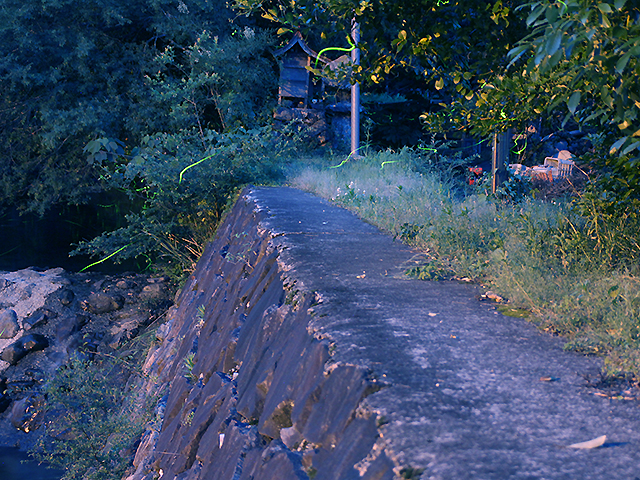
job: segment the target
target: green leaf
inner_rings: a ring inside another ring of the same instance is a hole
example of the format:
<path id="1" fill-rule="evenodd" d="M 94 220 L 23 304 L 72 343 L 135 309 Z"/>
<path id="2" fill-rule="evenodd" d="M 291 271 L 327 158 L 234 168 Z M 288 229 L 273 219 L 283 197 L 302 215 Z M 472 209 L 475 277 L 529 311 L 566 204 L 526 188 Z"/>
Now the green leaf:
<path id="1" fill-rule="evenodd" d="M 508 65 L 509 66 L 510 66 L 514 63 L 528 50 L 529 46 L 529 45 L 524 44 L 526 45 L 520 45 L 510 50 L 507 55 L 511 60 Z"/>
<path id="2" fill-rule="evenodd" d="M 621 74 L 623 72 L 631 57 L 631 52 L 628 52 L 622 56 L 617 62 L 615 68 L 617 73 Z"/>
<path id="3" fill-rule="evenodd" d="M 554 6 L 551 6 L 546 9 L 545 16 L 550 25 L 556 22 L 558 18 L 560 12 L 559 8 L 558 8 Z"/>
<path id="4" fill-rule="evenodd" d="M 531 26 L 544 11 L 545 9 L 545 5 L 539 5 L 539 6 L 535 8 L 527 18 L 525 23 L 529 26 Z"/>
<path id="5" fill-rule="evenodd" d="M 445 79 L 441 78 L 437 80 L 435 84 L 435 88 L 438 90 L 441 90 L 444 86 L 444 80 Z"/>
<path id="6" fill-rule="evenodd" d="M 621 10 L 624 6 L 626 2 L 626 0 L 615 0 L 614 5 L 617 10 Z"/>
<path id="7" fill-rule="evenodd" d="M 610 13 L 614 12 L 613 11 L 610 5 L 606 3 L 599 3 L 597 7 L 603 14 Z"/>
<path id="8" fill-rule="evenodd" d="M 581 95 L 582 94 L 578 91 L 577 91 L 572 94 L 567 103 L 569 110 L 571 114 L 575 114 L 575 112 L 580 101 Z"/>
<path id="9" fill-rule="evenodd" d="M 616 153 L 621 148 L 623 144 L 627 141 L 628 137 L 625 136 L 614 143 L 611 147 L 609 153 L 612 155 Z"/>
<path id="10" fill-rule="evenodd" d="M 546 54 L 551 56 L 559 49 L 561 42 L 563 34 L 562 30 L 557 30 L 552 37 L 550 37 L 547 43 L 548 46 Z"/>
<path id="11" fill-rule="evenodd" d="M 628 146 L 622 151 L 622 155 L 626 155 L 633 151 L 634 150 L 638 149 L 639 146 L 640 148 L 640 141 L 636 142 L 635 142 Z"/>

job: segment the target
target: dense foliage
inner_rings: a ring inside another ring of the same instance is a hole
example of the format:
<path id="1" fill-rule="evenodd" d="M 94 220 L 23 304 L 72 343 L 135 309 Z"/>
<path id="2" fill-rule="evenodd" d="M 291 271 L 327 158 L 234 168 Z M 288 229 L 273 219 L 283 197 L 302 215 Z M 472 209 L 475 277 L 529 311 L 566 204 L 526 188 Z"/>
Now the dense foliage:
<path id="1" fill-rule="evenodd" d="M 147 135 L 195 127 L 220 129 L 240 124 L 253 127 L 256 112 L 268 101 L 274 70 L 264 53 L 270 42 L 266 36 L 231 21 L 232 15 L 223 1 L 196 0 L 192 1 L 146 0 L 134 3 L 121 0 L 46 0 L 27 3 L 9 0 L 0 7 L 0 79 L 4 87 L 0 96 L 0 203 L 17 203 L 24 209 L 42 212 L 54 202 L 86 202 L 87 195 L 103 188 L 94 165 L 86 162 L 82 148 L 95 137 L 114 137 L 135 146 Z"/>
<path id="2" fill-rule="evenodd" d="M 208 240 L 212 238 L 222 214 L 239 186 L 249 183 L 269 183 L 279 178 L 283 163 L 292 155 L 301 151 L 295 123 L 292 130 L 275 133 L 269 126 L 250 130 L 238 129 L 231 133 L 219 133 L 213 130 L 196 128 L 175 133 L 160 133 L 144 138 L 139 146 L 126 153 L 115 140 L 97 139 L 88 145 L 89 157 L 100 166 L 104 183 L 124 191 L 144 204 L 141 211 L 127 215 L 127 226 L 80 244 L 74 253 L 87 253 L 103 257 L 118 252 L 114 260 L 150 255 L 149 260 L 162 269 L 179 277 L 193 270 Z"/>
<path id="3" fill-rule="evenodd" d="M 521 38 L 523 25 L 512 9 L 523 2 L 508 0 L 410 0 L 396 1 L 372 0 L 331 0 L 313 1 L 309 0 L 283 1 L 235 0 L 236 7 L 248 15 L 255 14 L 280 26 L 279 34 L 299 30 L 322 41 L 327 47 L 348 47 L 346 36 L 350 35 L 352 22 L 357 21 L 360 26 L 361 41 L 358 45 L 362 55 L 361 67 L 355 69 L 359 79 L 375 85 L 403 71 L 414 74 L 413 86 L 419 88 L 419 83 L 440 89 L 445 88 L 451 93 L 459 92 L 465 84 L 468 88 L 476 78 L 494 71 L 497 66 L 505 63 L 506 55 L 512 43 Z"/>

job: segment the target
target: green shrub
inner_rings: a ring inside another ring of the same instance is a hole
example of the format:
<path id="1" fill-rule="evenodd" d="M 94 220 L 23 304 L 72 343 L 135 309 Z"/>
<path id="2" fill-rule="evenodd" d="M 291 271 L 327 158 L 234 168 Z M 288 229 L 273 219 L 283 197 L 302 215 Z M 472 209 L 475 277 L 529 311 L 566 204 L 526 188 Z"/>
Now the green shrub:
<path id="1" fill-rule="evenodd" d="M 282 178 L 282 168 L 289 158 L 300 146 L 296 129 L 290 136 L 287 131 L 276 134 L 269 126 L 250 130 L 240 129 L 224 134 L 211 130 L 194 129 L 172 134 L 158 134 L 146 137 L 141 145 L 126 152 L 116 140 L 98 139 L 86 146 L 90 161 L 98 163 L 103 173 L 103 181 L 111 188 L 120 189 L 143 203 L 142 211 L 126 215 L 128 226 L 80 244 L 73 254 L 85 253 L 104 258 L 116 252 L 110 259 L 116 262 L 126 258 L 146 256 L 160 269 L 179 276 L 192 271 L 205 245 L 212 237 L 223 213 L 240 187 L 248 183 L 267 184 Z"/>
<path id="2" fill-rule="evenodd" d="M 30 453 L 40 460 L 65 470 L 64 480 L 120 480 L 129 466 L 135 452 L 134 447 L 150 417 L 150 398 L 146 408 L 138 409 L 127 382 L 130 373 L 122 369 L 123 363 L 82 361 L 77 359 L 60 368 L 46 388 L 47 405 L 45 430 L 38 444 Z"/>

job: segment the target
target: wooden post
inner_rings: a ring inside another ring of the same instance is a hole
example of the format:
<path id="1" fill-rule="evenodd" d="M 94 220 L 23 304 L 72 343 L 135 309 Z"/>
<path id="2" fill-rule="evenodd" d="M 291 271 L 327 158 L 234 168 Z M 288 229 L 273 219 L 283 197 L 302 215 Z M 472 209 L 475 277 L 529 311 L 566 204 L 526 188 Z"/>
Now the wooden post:
<path id="1" fill-rule="evenodd" d="M 509 152 L 512 140 L 512 130 L 509 128 L 506 132 L 494 134 L 493 143 L 492 168 L 493 179 L 492 186 L 492 192 L 495 193 L 498 187 L 508 178 L 507 165 L 509 158 Z"/>
<path id="2" fill-rule="evenodd" d="M 360 90 L 359 85 L 356 81 L 351 88 L 351 152 L 353 156 L 357 156 L 358 154 L 360 139 L 360 134 L 359 130 L 360 126 L 359 112 L 360 108 Z M 358 45 L 360 38 L 360 28 L 358 23 L 354 17 L 352 25 L 352 38 L 355 45 Z M 358 48 L 355 48 L 351 53 L 351 58 L 354 65 L 360 65 L 360 52 Z"/>

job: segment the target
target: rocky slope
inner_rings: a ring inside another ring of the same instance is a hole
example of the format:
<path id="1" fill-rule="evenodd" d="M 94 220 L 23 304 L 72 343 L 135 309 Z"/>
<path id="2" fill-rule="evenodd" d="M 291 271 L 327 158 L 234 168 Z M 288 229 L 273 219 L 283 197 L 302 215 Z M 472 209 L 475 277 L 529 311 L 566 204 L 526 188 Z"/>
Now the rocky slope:
<path id="1" fill-rule="evenodd" d="M 165 278 L 139 274 L 106 275 L 87 273 L 73 273 L 57 268 L 44 271 L 29 269 L 13 272 L 0 272 L 0 445 L 27 448 L 32 445 L 41 431 L 45 417 L 43 388 L 59 367 L 68 363 L 71 358 L 90 359 L 103 355 L 110 355 L 166 310 L 174 296 Z"/>

